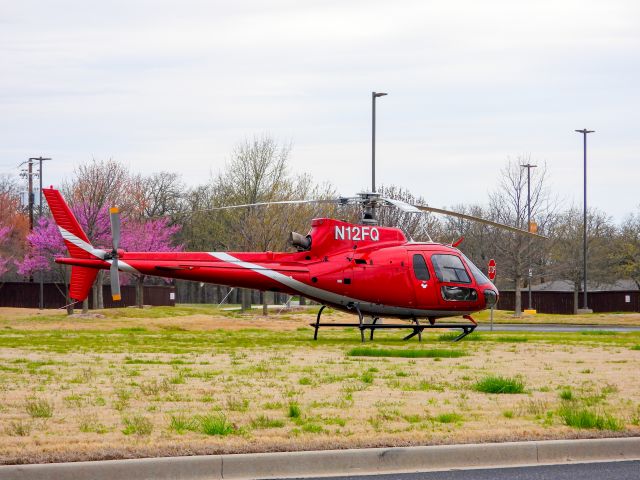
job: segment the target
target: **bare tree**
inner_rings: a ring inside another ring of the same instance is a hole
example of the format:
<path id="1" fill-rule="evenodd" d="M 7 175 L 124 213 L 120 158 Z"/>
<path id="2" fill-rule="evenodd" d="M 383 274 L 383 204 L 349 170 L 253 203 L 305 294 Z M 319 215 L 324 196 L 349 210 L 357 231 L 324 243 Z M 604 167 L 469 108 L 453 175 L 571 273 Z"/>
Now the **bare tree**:
<path id="1" fill-rule="evenodd" d="M 550 275 L 558 279 L 572 281 L 574 286 L 574 314 L 578 313 L 578 295 L 583 283 L 583 211 L 573 208 L 559 215 L 549 233 L 552 238 L 552 247 L 550 253 L 550 263 L 547 270 Z M 602 212 L 595 210 L 589 210 L 587 217 L 588 240 L 587 245 L 587 257 L 588 277 L 591 284 L 615 280 L 615 275 L 613 268 L 611 268 L 610 249 L 615 232 L 615 228 L 608 217 Z"/>
<path id="2" fill-rule="evenodd" d="M 628 216 L 623 222 L 620 228 L 617 240 L 613 247 L 613 257 L 617 274 L 623 277 L 633 279 L 640 289 L 640 204 L 637 212 Z"/>
<path id="3" fill-rule="evenodd" d="M 442 235 L 442 225 L 436 216 L 430 213 L 406 213 L 394 207 L 382 207 L 376 213 L 379 224 L 386 226 L 401 228 L 407 237 L 416 241 L 425 241 L 438 238 Z M 423 205 L 427 203 L 423 197 L 418 197 L 414 195 L 408 190 L 395 185 L 382 186 L 379 191 L 383 197 L 400 200 L 407 203 L 417 205 Z M 362 212 L 358 212 L 359 217 Z M 361 220 L 358 217 L 356 221 Z"/>
<path id="4" fill-rule="evenodd" d="M 540 271 L 529 271 L 529 260 L 540 256 L 543 249 L 548 248 L 541 240 L 533 240 L 525 236 L 498 229 L 492 229 L 496 260 L 500 266 L 500 278 L 503 284 L 511 284 L 515 291 L 515 316 L 521 316 L 521 292 L 526 280 L 531 281 L 544 273 Z M 532 161 L 528 156 L 521 156 L 515 159 L 509 159 L 502 171 L 502 175 L 498 188 L 490 194 L 489 215 L 492 220 L 527 230 L 527 175 L 521 165 Z M 539 233 L 544 233 L 552 220 L 557 202 L 550 196 L 546 183 L 546 166 L 540 166 L 531 172 L 531 216 L 536 221 Z"/>
<path id="5" fill-rule="evenodd" d="M 115 160 L 100 161 L 92 158 L 92 161 L 82 165 L 74 170 L 74 177 L 69 181 L 65 181 L 62 186 L 62 192 L 68 200 L 87 221 L 87 236 L 92 240 L 100 236 L 104 236 L 105 232 L 97 231 L 100 212 L 112 206 L 119 206 L 128 210 L 132 210 L 136 200 L 131 193 L 130 173 L 125 166 Z M 93 287 L 93 301 L 94 307 L 103 308 L 102 288 L 103 280 L 103 272 L 99 271 Z M 83 311 L 88 311 L 88 300 L 84 300 L 83 305 Z"/>
<path id="6" fill-rule="evenodd" d="M 245 204 L 295 199 L 305 199 L 333 193 L 330 187 L 316 186 L 310 177 L 305 175 L 293 177 L 287 173 L 287 164 L 291 149 L 291 144 L 281 145 L 269 135 L 263 135 L 252 139 L 247 139 L 237 145 L 227 166 L 214 180 L 211 200 L 215 206 Z M 215 214 L 215 223 L 207 227 L 215 232 L 221 247 L 225 249 L 254 250 L 275 250 L 286 246 L 287 230 L 302 227 L 301 220 L 318 209 L 310 205 L 288 206 L 271 205 L 232 210 L 224 210 Z M 243 310 L 249 307 L 248 293 L 243 291 Z"/>
<path id="7" fill-rule="evenodd" d="M 161 171 L 147 176 L 138 176 L 132 179 L 132 189 L 135 193 L 136 201 L 136 211 L 138 215 L 143 218 L 168 217 L 175 223 L 184 208 L 184 199 L 186 188 L 179 174 L 169 172 L 165 171 Z"/>

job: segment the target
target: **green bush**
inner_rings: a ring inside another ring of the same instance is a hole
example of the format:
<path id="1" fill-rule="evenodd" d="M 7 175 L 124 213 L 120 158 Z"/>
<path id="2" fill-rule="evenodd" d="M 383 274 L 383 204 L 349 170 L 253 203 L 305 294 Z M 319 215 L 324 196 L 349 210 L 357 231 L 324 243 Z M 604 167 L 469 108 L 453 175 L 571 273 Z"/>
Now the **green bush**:
<path id="1" fill-rule="evenodd" d="M 135 415 L 131 417 L 124 417 L 123 422 L 125 427 L 122 431 L 123 434 L 128 435 L 134 434 L 142 436 L 151 434 L 153 427 L 151 421 L 147 418 L 141 415 Z"/>
<path id="2" fill-rule="evenodd" d="M 284 421 L 277 419 L 273 419 L 268 417 L 264 415 L 260 415 L 252 421 L 251 424 L 252 428 L 259 429 L 276 428 L 280 428 L 284 426 Z"/>
<path id="3" fill-rule="evenodd" d="M 525 387 L 524 383 L 520 378 L 514 377 L 488 376 L 474 384 L 474 390 L 485 393 L 510 394 L 518 394 L 523 393 Z"/>
<path id="4" fill-rule="evenodd" d="M 169 421 L 169 428 L 174 431 L 180 434 L 184 433 L 186 431 L 193 431 L 197 430 L 198 425 L 197 420 L 181 413 L 175 415 L 171 415 Z"/>
<path id="5" fill-rule="evenodd" d="M 372 384 L 374 380 L 374 376 L 372 372 L 364 372 L 361 376 L 361 381 L 364 383 L 368 384 Z"/>
<path id="6" fill-rule="evenodd" d="M 560 409 L 559 414 L 565 424 L 572 427 L 582 429 L 593 429 L 617 431 L 623 429 L 623 423 L 615 417 L 607 413 L 600 413 L 584 407 L 578 408 L 574 405 L 566 405 Z"/>
<path id="7" fill-rule="evenodd" d="M 301 415 L 301 410 L 299 404 L 296 402 L 291 402 L 288 407 L 288 416 L 291 418 L 299 418 Z"/>
<path id="8" fill-rule="evenodd" d="M 459 350 L 441 349 L 412 349 L 408 350 L 392 349 L 377 349 L 364 347 L 352 348 L 348 353 L 349 356 L 380 357 L 420 358 L 456 358 L 468 355 L 464 352 Z"/>
<path id="9" fill-rule="evenodd" d="M 569 401 L 573 400 L 573 395 L 572 391 L 570 387 L 566 387 L 562 389 L 560 393 L 560 397 L 562 400 Z"/>
<path id="10" fill-rule="evenodd" d="M 217 414 L 211 414 L 199 417 L 198 419 L 202 433 L 209 435 L 219 435 L 224 436 L 233 433 L 234 427 L 227 419 L 225 415 L 221 413 Z"/>
<path id="11" fill-rule="evenodd" d="M 50 418 L 53 413 L 53 407 L 52 403 L 45 399 L 39 399 L 33 398 L 28 400 L 27 401 L 25 407 L 27 413 L 33 418 Z"/>
<path id="12" fill-rule="evenodd" d="M 435 418 L 437 422 L 444 423 L 454 423 L 461 422 L 463 418 L 460 414 L 454 413 L 444 413 L 439 415 Z"/>
<path id="13" fill-rule="evenodd" d="M 27 436 L 31 433 L 32 425 L 28 423 L 19 420 L 10 423 L 5 431 L 8 435 L 15 436 Z"/>

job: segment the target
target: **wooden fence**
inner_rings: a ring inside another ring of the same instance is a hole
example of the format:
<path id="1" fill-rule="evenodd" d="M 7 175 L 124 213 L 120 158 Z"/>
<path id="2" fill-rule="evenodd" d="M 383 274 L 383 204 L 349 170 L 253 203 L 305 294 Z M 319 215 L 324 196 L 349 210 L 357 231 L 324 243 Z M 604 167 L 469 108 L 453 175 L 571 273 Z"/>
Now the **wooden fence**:
<path id="1" fill-rule="evenodd" d="M 588 293 L 588 307 L 595 312 L 640 312 L 640 291 L 599 291 Z M 551 292 L 547 291 L 539 292 L 533 291 L 532 296 L 532 307 L 541 313 L 566 314 L 574 314 L 574 292 Z M 500 296 L 497 308 L 503 310 L 515 310 L 515 291 L 500 291 Z M 522 308 L 528 308 L 528 291 L 521 290 Z M 578 306 L 582 308 L 583 296 L 581 292 L 578 299 Z"/>
<path id="2" fill-rule="evenodd" d="M 0 284 L 0 307 L 16 307 L 39 308 L 39 283 L 21 282 L 6 282 Z M 160 286 L 154 285 L 152 286 L 144 286 L 144 301 L 145 305 L 164 306 L 175 306 L 175 286 Z M 44 308 L 60 308 L 65 306 L 64 284 L 44 283 L 43 288 Z M 121 286 L 122 301 L 114 303 L 111 299 L 110 286 L 103 286 L 104 308 L 124 307 L 136 305 L 136 297 L 135 286 L 131 285 Z M 90 309 L 92 307 L 92 296 L 90 293 L 89 298 Z"/>

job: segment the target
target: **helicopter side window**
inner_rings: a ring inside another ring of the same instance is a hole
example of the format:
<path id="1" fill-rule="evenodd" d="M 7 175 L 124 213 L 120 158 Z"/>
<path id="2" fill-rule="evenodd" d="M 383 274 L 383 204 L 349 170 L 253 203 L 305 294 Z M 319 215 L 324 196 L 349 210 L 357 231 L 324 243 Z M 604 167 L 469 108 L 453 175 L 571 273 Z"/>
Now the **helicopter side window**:
<path id="1" fill-rule="evenodd" d="M 419 254 L 413 254 L 413 267 L 415 275 L 418 280 L 429 280 L 430 276 L 429 271 L 427 267 L 426 262 L 423 256 Z"/>
<path id="2" fill-rule="evenodd" d="M 454 255 L 438 254 L 431 257 L 434 269 L 438 278 L 442 282 L 471 283 L 471 280 L 460 258 Z"/>

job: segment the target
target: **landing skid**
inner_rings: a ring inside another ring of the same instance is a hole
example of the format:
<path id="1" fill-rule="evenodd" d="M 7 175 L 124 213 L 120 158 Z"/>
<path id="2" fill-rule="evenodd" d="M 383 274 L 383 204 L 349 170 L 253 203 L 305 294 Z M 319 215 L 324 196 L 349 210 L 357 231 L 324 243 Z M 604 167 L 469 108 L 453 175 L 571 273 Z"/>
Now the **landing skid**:
<path id="1" fill-rule="evenodd" d="M 316 322 L 308 324 L 314 328 L 314 340 L 318 339 L 318 332 L 321 327 L 354 327 L 360 329 L 361 341 L 365 343 L 365 330 L 370 329 L 370 340 L 373 340 L 375 330 L 380 329 L 409 329 L 413 330 L 410 334 L 404 337 L 403 340 L 408 340 L 417 335 L 419 340 L 422 341 L 422 332 L 426 329 L 459 329 L 463 332 L 452 340 L 457 343 L 476 329 L 477 323 L 469 314 L 462 317 L 472 322 L 471 324 L 444 323 L 440 324 L 435 324 L 435 319 L 429 318 L 429 324 L 420 323 L 417 318 L 412 319 L 412 324 L 386 324 L 378 323 L 379 317 L 374 317 L 372 323 L 364 323 L 364 317 L 357 304 L 350 304 L 347 308 L 356 310 L 359 321 L 358 323 L 320 323 L 321 315 L 326 306 L 324 304 L 318 312 Z"/>

